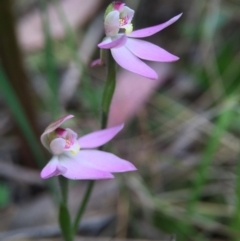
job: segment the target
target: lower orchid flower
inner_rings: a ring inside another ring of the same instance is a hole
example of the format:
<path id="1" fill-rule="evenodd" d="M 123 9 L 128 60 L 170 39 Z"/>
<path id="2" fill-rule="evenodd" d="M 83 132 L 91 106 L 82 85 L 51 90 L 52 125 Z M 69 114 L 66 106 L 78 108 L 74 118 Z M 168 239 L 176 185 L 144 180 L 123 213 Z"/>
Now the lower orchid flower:
<path id="1" fill-rule="evenodd" d="M 157 79 L 158 77 L 157 73 L 140 59 L 152 61 L 165 62 L 170 62 L 177 61 L 179 58 L 163 49 L 158 46 L 146 41 L 137 39 L 138 38 L 147 37 L 152 35 L 162 30 L 172 24 L 180 18 L 182 14 L 179 14 L 168 21 L 164 23 L 154 26 L 130 32 L 126 31 L 125 33 L 119 33 L 114 36 L 106 36 L 102 42 L 98 44 L 98 47 L 102 49 L 110 49 L 114 59 L 121 67 L 130 71 L 146 77 L 153 79 Z M 108 19 L 108 22 L 112 22 L 111 28 L 116 25 L 117 27 L 117 21 L 120 21 L 116 18 L 112 18 L 112 21 Z M 95 60 L 92 64 L 92 66 L 99 65 L 103 64 L 101 60 Z M 114 31 L 111 29 L 112 33 Z"/>
<path id="2" fill-rule="evenodd" d="M 118 157 L 110 153 L 98 150 L 88 150 L 91 148 L 96 148 L 108 142 L 123 128 L 123 124 L 118 126 L 97 131 L 79 138 L 75 132 L 68 128 L 65 129 L 60 127 L 65 121 L 73 117 L 73 115 L 68 115 L 61 118 L 49 125 L 41 136 L 41 141 L 45 148 L 49 150 L 53 155 L 52 159 L 48 163 L 41 172 L 41 178 L 46 179 L 55 176 L 62 175 L 67 178 L 72 179 L 106 179 L 115 178 L 111 173 L 132 171 L 136 170 L 135 166 L 129 162 Z"/>

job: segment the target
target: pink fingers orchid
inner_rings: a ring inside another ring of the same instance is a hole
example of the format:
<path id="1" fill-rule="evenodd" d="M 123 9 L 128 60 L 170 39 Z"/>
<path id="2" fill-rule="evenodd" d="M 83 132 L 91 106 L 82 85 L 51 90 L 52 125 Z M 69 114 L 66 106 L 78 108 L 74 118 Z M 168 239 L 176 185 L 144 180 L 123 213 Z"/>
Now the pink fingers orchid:
<path id="1" fill-rule="evenodd" d="M 90 179 L 94 180 L 99 179 L 110 179 L 115 177 L 111 173 L 132 171 L 136 170 L 135 166 L 129 162 L 118 157 L 113 154 L 107 152 L 96 150 L 90 150 L 94 148 L 101 146 L 111 140 L 123 127 L 123 125 L 121 125 L 94 132 L 79 138 L 75 132 L 68 128 L 65 129 L 60 127 L 65 121 L 73 117 L 73 115 L 68 115 L 61 118 L 49 125 L 41 136 L 41 141 L 45 148 L 50 151 L 53 155 L 51 159 L 43 169 L 40 175 L 44 179 L 59 175 L 62 175 L 67 178 L 72 179 Z"/>
<path id="2" fill-rule="evenodd" d="M 175 22 L 180 18 L 182 14 L 177 15 L 168 21 L 164 23 L 154 26 L 138 30 L 132 31 L 132 25 L 131 23 L 134 13 L 133 9 L 131 12 L 129 8 L 123 11 L 124 7 L 126 8 L 123 3 L 117 2 L 112 2 L 112 8 L 108 7 L 105 15 L 105 19 L 104 23 L 106 36 L 101 43 L 97 44 L 100 49 L 110 49 L 111 52 L 114 59 L 121 67 L 138 74 L 151 79 L 157 79 L 158 77 L 156 72 L 140 59 L 161 62 L 170 62 L 177 61 L 179 58 L 158 46 L 146 41 L 138 39 L 150 36 L 162 30 Z M 101 59 L 93 61 L 92 66 L 100 65 L 105 61 Z M 120 28 L 125 28 L 125 33 L 119 32 Z"/>

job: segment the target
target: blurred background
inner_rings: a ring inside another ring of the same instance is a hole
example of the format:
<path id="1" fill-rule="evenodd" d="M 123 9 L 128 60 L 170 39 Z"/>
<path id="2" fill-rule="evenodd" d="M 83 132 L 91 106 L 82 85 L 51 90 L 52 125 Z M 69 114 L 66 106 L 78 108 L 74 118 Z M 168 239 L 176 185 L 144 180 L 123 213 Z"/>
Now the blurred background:
<path id="1" fill-rule="evenodd" d="M 239 161 L 240 141 L 240 30 L 240 0 L 234 0 L 125 0 L 126 4 L 135 10 L 134 29 L 160 24 L 183 12 L 183 16 L 174 24 L 147 39 L 181 58 L 175 63 L 147 63 L 158 72 L 159 80 L 150 80 L 118 68 L 117 86 L 112 103 L 109 121 L 110 126 L 125 122 L 125 129 L 108 145 L 106 149 L 134 163 L 139 171 L 133 173 L 117 174 L 114 180 L 97 182 L 79 231 L 82 240 L 110 240 L 114 238 L 123 240 L 134 239 L 138 240 L 183 241 L 240 241 L 240 165 Z M 47 125 L 55 119 L 68 113 L 76 116 L 66 124 L 80 135 L 100 128 L 100 107 L 106 73 L 105 67 L 90 68 L 90 63 L 100 55 L 97 46 L 104 36 L 103 23 L 103 14 L 110 1 L 104 0 L 11 0 L 1 0 L 0 5 L 0 219 L 0 240 L 59 240 L 60 232 L 57 226 L 57 202 L 58 188 L 53 177 L 51 183 L 40 179 L 39 172 L 51 156 L 42 148 L 39 137 Z M 86 187 L 87 181 L 78 181 L 71 184 L 69 201 L 71 212 L 74 214 Z M 55 186 L 53 190 L 48 186 Z"/>

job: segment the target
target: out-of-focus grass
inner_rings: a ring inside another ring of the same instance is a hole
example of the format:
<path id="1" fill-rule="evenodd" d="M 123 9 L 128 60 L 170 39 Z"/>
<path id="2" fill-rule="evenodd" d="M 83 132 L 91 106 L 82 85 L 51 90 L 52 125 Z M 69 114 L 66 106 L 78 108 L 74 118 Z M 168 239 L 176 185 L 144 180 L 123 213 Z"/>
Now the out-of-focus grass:
<path id="1" fill-rule="evenodd" d="M 99 108 L 98 103 L 99 105 L 99 101 L 98 97 L 100 97 L 100 96 L 95 89 L 94 91 L 92 84 L 91 83 L 91 79 L 86 69 L 86 63 L 84 64 L 80 56 L 79 51 L 78 44 L 78 40 L 77 36 L 74 32 L 69 23 L 66 15 L 65 15 L 63 10 L 60 5 L 58 0 L 54 0 L 54 5 L 58 14 L 60 20 L 65 32 L 65 43 L 72 58 L 72 59 L 81 72 L 82 71 L 80 78 L 81 78 L 81 91 L 80 91 L 82 98 L 81 98 L 86 107 L 92 110 L 95 110 Z M 96 95 L 94 94 L 92 93 L 96 93 Z"/>
<path id="2" fill-rule="evenodd" d="M 14 116 L 16 121 L 25 135 L 28 141 L 34 155 L 37 163 L 41 168 L 44 164 L 44 160 L 45 158 L 43 153 L 40 147 L 40 144 L 38 140 L 31 129 L 27 118 L 25 114 L 11 85 L 1 67 L 0 69 L 0 80 L 1 92 L 4 97 L 5 100 L 12 112 Z"/>
<path id="3" fill-rule="evenodd" d="M 60 109 L 59 102 L 58 89 L 59 91 L 59 83 L 57 74 L 56 70 L 56 61 L 54 52 L 53 43 L 50 32 L 49 19 L 49 15 L 47 9 L 47 1 L 43 0 L 45 1 L 41 1 L 42 15 L 42 23 L 45 40 L 45 67 L 47 80 L 51 93 L 50 98 L 48 102 L 51 106 L 51 109 L 52 117 L 56 119 L 58 117 Z"/>
<path id="4" fill-rule="evenodd" d="M 234 240 L 239 240 L 240 232 L 239 233 L 240 221 L 240 164 L 239 159 L 238 159 L 236 175 L 236 181 L 235 186 L 236 186 L 235 190 L 236 194 L 235 207 L 233 216 L 232 221 L 232 226 L 234 231 L 236 235 Z"/>
<path id="5" fill-rule="evenodd" d="M 10 188 L 6 185 L 2 183 L 0 183 L 0 208 L 7 206 L 8 202 L 9 204 L 10 196 Z"/>

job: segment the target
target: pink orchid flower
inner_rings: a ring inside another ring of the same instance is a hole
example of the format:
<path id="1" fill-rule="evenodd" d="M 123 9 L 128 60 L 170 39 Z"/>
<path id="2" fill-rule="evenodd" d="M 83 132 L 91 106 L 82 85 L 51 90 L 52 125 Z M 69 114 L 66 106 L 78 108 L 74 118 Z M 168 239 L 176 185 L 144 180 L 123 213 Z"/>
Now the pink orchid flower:
<path id="1" fill-rule="evenodd" d="M 95 148 L 101 146 L 111 140 L 123 127 L 123 125 L 121 125 L 91 133 L 82 137 L 78 138 L 75 132 L 68 128 L 65 129 L 60 127 L 65 121 L 73 117 L 73 115 L 67 115 L 50 124 L 41 136 L 41 141 L 45 148 L 49 150 L 53 155 L 52 159 L 46 165 L 41 172 L 41 178 L 46 179 L 54 176 L 61 175 L 70 179 L 90 179 L 94 180 L 99 179 L 106 179 L 115 178 L 111 173 L 118 172 L 124 172 L 136 170 L 135 166 L 129 162 L 118 157 L 113 154 L 107 152 L 96 150 L 88 150 L 91 148 Z"/>
<path id="2" fill-rule="evenodd" d="M 175 22 L 180 18 L 182 14 L 179 14 L 168 21 L 164 23 L 154 26 L 134 31 L 127 31 L 124 33 L 118 33 L 114 36 L 107 35 L 102 42 L 98 44 L 98 47 L 102 49 L 110 49 L 114 59 L 121 67 L 130 71 L 151 79 L 157 79 L 158 77 L 157 73 L 145 63 L 140 59 L 152 61 L 163 62 L 170 62 L 177 61 L 179 58 L 163 49 L 158 46 L 146 41 L 137 38 L 147 37 L 152 35 L 162 30 Z M 112 26 L 111 32 L 114 32 L 113 28 L 117 25 L 117 21 L 119 21 L 116 16 L 114 18 L 113 15 L 111 19 L 112 20 L 108 19 L 108 23 L 112 23 L 111 28 Z M 99 59 L 92 62 L 92 66 L 101 65 L 103 61 Z M 117 26 L 115 31 L 117 33 Z"/>

